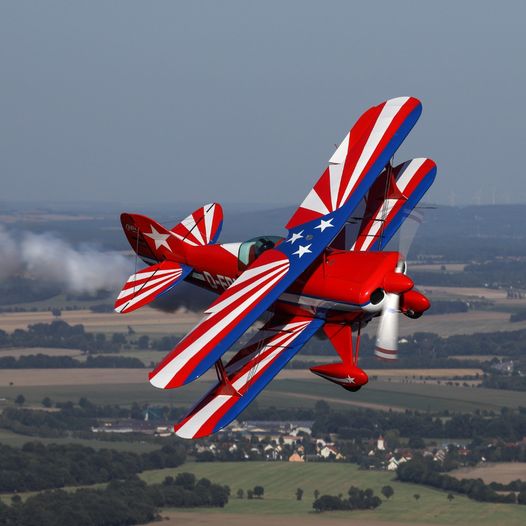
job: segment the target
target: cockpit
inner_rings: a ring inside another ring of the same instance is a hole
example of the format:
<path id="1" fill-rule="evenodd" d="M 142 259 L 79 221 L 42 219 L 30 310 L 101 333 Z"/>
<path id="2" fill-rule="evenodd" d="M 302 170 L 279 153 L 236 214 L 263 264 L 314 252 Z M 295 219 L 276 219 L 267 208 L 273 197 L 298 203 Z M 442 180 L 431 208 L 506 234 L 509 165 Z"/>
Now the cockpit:
<path id="1" fill-rule="evenodd" d="M 278 236 L 259 236 L 241 243 L 239 248 L 238 259 L 240 269 L 243 269 L 247 267 L 265 251 L 271 249 L 283 240 L 285 238 Z"/>

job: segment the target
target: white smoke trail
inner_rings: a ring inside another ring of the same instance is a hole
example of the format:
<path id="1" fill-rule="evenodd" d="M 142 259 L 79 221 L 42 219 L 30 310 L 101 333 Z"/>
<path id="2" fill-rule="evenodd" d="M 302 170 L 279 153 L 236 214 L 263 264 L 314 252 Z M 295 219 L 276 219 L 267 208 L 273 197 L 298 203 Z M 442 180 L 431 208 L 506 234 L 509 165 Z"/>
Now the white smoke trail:
<path id="1" fill-rule="evenodd" d="M 16 242 L 5 228 L 0 224 L 0 280 L 18 273 L 21 264 L 19 248 Z"/>
<path id="2" fill-rule="evenodd" d="M 27 274 L 35 278 L 45 280 L 62 285 L 69 292 L 79 293 L 86 292 L 95 292 L 102 289 L 109 290 L 119 290 L 129 274 L 133 271 L 130 259 L 113 252 L 105 252 L 92 247 L 84 246 L 77 249 L 66 242 L 49 233 L 37 234 L 27 232 L 22 234 L 18 239 L 0 225 L 0 279 L 17 274 Z"/>

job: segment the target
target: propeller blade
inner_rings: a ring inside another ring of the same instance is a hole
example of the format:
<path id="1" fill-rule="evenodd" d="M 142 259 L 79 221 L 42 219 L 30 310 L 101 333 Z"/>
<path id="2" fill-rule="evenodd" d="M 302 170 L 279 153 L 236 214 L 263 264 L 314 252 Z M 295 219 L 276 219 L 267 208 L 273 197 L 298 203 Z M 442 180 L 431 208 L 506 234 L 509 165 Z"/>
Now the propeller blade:
<path id="1" fill-rule="evenodd" d="M 418 229 L 423 221 L 424 216 L 421 211 L 413 210 L 406 218 L 400 229 L 399 236 L 399 244 L 398 251 L 405 262 L 408 258 L 408 255 Z"/>
<path id="2" fill-rule="evenodd" d="M 378 329 L 375 353 L 376 357 L 386 360 L 397 360 L 399 311 L 400 295 L 392 293 L 387 293 L 384 303 Z"/>

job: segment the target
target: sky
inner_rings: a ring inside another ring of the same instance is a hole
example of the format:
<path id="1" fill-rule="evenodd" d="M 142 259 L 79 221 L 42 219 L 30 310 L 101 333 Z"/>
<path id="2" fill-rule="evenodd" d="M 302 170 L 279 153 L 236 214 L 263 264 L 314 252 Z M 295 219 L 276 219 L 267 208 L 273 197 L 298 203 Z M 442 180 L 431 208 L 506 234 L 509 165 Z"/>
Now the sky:
<path id="1" fill-rule="evenodd" d="M 526 202 L 524 175 L 526 67 L 526 1 L 439 1 L 212 1 L 22 1 L 0 2 L 0 201 L 74 201 L 168 203 L 192 202 L 251 203 L 269 206 L 300 203 L 324 169 L 335 148 L 364 110 L 388 98 L 410 95 L 421 99 L 424 109 L 421 118 L 396 155 L 397 163 L 413 157 L 430 156 L 438 164 L 438 176 L 426 199 L 441 204 L 461 204 Z"/>

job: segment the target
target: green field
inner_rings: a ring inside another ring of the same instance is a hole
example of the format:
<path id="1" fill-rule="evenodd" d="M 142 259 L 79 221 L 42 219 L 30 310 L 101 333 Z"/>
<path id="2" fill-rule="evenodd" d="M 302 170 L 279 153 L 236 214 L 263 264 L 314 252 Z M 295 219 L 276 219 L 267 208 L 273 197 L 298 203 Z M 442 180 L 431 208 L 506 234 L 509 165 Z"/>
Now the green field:
<path id="1" fill-rule="evenodd" d="M 408 383 L 381 381 L 372 381 L 357 393 L 349 393 L 327 382 L 306 380 L 276 380 L 271 385 L 262 395 L 260 399 L 270 403 L 269 398 L 274 398 L 275 404 L 280 400 L 280 404 L 294 405 L 302 402 L 301 398 L 293 396 L 283 399 L 283 393 L 291 393 L 295 395 L 306 395 L 323 399 L 334 405 L 337 400 L 344 401 L 351 401 L 389 405 L 397 407 L 425 411 L 439 411 L 443 410 L 458 411 L 473 411 L 477 409 L 489 409 L 498 410 L 503 406 L 515 408 L 525 404 L 524 392 L 514 391 L 452 386 L 429 383 Z"/>
<path id="2" fill-rule="evenodd" d="M 141 350 L 127 350 L 119 353 L 119 356 L 132 357 L 137 358 L 142 361 L 145 365 L 149 367 L 151 362 L 155 364 L 162 360 L 169 351 Z M 333 353 L 329 353 L 326 355 L 304 355 L 300 354 L 294 357 L 292 361 L 324 363 L 334 361 L 335 357 Z M 228 352 L 224 355 L 223 360 L 225 363 L 233 357 L 236 352 Z M 114 354 L 102 354 L 102 356 L 114 356 Z"/>
<path id="3" fill-rule="evenodd" d="M 313 377 L 311 380 L 274 380 L 257 399 L 260 406 L 299 407 L 313 407 L 317 400 L 323 399 L 335 407 L 352 407 L 352 403 L 363 404 L 375 404 L 377 408 L 388 407 L 426 411 L 439 411 L 444 410 L 469 412 L 479 409 L 487 409 L 497 411 L 502 407 L 516 408 L 525 404 L 524 393 L 516 391 L 451 386 L 428 383 L 408 383 L 371 380 L 367 386 L 358 392 L 350 393 L 332 384 Z M 181 388 L 170 390 L 160 390 L 153 387 L 148 383 L 120 384 L 43 386 L 10 386 L 0 387 L 0 398 L 14 399 L 21 392 L 29 403 L 38 404 L 46 395 L 55 401 L 77 401 L 81 396 L 99 404 L 107 403 L 125 405 L 148 403 L 186 407 L 192 405 L 212 386 L 209 381 L 199 380 Z M 115 374 L 119 375 L 119 370 L 115 368 Z"/>
<path id="4" fill-rule="evenodd" d="M 163 405 L 186 406 L 192 403 L 209 389 L 211 383 L 207 382 L 193 383 L 176 390 L 162 390 L 154 388 L 145 380 L 142 384 L 137 383 L 127 384 L 73 385 L 49 386 L 18 386 L 0 387 L 0 398 L 14 399 L 20 392 L 24 395 L 28 404 L 39 404 L 45 396 L 49 396 L 54 402 L 77 401 L 82 396 L 97 404 L 113 404 L 129 406 L 134 402 L 139 404 L 148 403 Z M 115 374 L 119 375 L 119 370 L 115 368 Z"/>
<path id="5" fill-rule="evenodd" d="M 312 511 L 313 493 L 317 488 L 321 494 L 345 494 L 352 484 L 362 488 L 371 487 L 378 495 L 381 487 L 390 484 L 396 493 L 389 501 L 384 501 L 376 511 L 352 512 L 352 519 L 427 523 L 499 525 L 518 526 L 526 523 L 526 506 L 480 503 L 457 494 L 451 504 L 447 499 L 447 493 L 422 486 L 397 482 L 391 472 L 360 471 L 355 465 L 344 463 L 306 463 L 268 462 L 218 463 L 188 463 L 176 469 L 157 470 L 143 473 L 142 478 L 149 483 L 161 482 L 165 476 L 184 471 L 192 472 L 198 477 L 205 477 L 215 482 L 229 485 L 232 492 L 229 504 L 224 509 L 224 513 L 298 515 L 306 514 Z M 265 489 L 265 496 L 263 500 L 236 499 L 235 495 L 238 489 L 250 489 L 261 484 Z M 304 497 L 302 501 L 295 500 L 295 492 L 298 487 L 304 489 Z M 416 503 L 413 494 L 419 494 L 421 498 Z M 332 515 L 342 518 L 342 513 Z"/>

